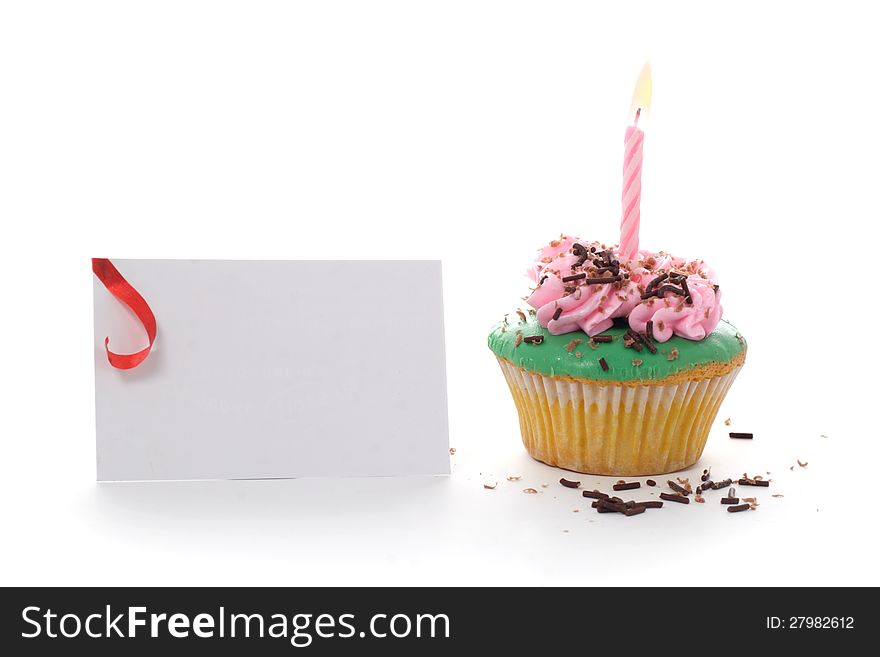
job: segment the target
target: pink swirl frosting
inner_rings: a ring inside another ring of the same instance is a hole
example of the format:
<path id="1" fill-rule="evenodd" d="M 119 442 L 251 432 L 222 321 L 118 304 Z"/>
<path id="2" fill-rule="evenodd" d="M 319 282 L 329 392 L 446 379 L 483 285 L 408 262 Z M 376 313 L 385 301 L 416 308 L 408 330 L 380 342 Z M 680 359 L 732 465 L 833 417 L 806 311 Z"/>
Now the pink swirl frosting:
<path id="1" fill-rule="evenodd" d="M 619 262 L 616 247 L 608 247 L 598 242 L 586 242 L 571 236 L 562 235 L 539 251 L 535 264 L 527 273 L 537 286 L 526 301 L 537 310 L 536 320 L 554 336 L 580 330 L 593 337 L 611 327 L 615 318 L 627 318 L 633 331 L 644 332 L 648 321 L 652 321 L 654 341 L 665 342 L 674 334 L 691 340 L 701 340 L 714 330 L 721 317 L 720 293 L 712 270 L 701 260 L 687 261 L 662 252 L 639 251 L 638 258 L 628 262 Z M 669 289 L 645 300 L 641 298 L 650 283 L 663 273 L 675 273 L 685 276 L 690 301 Z M 608 250 L 620 279 L 612 283 L 588 284 L 585 279 L 609 277 L 612 272 L 600 270 L 602 252 Z M 562 279 L 582 273 L 586 276 L 566 282 Z"/>

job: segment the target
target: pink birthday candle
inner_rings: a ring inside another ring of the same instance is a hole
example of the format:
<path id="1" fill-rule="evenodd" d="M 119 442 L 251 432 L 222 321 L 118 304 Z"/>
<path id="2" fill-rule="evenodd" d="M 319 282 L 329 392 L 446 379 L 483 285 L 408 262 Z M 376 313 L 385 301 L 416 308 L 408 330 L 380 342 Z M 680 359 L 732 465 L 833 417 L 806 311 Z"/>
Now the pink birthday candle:
<path id="1" fill-rule="evenodd" d="M 634 124 L 626 129 L 623 170 L 622 209 L 620 225 L 620 258 L 627 260 L 633 259 L 638 255 L 639 243 L 641 187 L 641 178 L 643 154 L 644 132 L 637 127 L 642 110 L 649 106 L 651 94 L 651 78 L 650 65 L 646 63 L 638 79 L 633 96 L 633 105 L 635 112 Z"/>

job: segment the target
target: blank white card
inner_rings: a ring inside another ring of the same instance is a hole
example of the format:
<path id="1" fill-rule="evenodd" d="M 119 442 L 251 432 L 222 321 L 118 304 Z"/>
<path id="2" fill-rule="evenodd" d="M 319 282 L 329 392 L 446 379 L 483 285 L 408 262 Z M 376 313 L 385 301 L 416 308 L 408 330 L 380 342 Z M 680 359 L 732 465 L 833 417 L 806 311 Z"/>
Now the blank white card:
<path id="1" fill-rule="evenodd" d="M 449 466 L 441 268 L 439 261 L 260 261 L 112 260 L 121 273 L 144 297 L 157 317 L 158 335 L 150 356 L 134 370 L 116 370 L 108 363 L 103 340 L 109 335 L 112 351 L 131 354 L 147 345 L 144 330 L 133 314 L 94 279 L 94 337 L 98 480 L 210 479 L 380 475 L 446 474 Z"/>

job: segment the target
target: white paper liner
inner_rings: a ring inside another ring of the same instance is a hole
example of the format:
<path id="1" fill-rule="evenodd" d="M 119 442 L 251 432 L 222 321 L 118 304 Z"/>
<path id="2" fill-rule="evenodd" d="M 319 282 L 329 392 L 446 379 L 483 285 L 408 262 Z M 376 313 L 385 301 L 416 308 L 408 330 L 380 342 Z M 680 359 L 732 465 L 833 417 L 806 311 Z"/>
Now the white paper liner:
<path id="1" fill-rule="evenodd" d="M 615 475 L 661 474 L 687 468 L 699 459 L 720 404 L 741 368 L 737 367 L 725 375 L 674 384 L 631 386 L 612 383 L 593 383 L 550 377 L 524 370 L 503 359 L 498 359 L 519 412 L 522 437 L 526 448 L 533 457 L 549 464 L 581 472 Z"/>

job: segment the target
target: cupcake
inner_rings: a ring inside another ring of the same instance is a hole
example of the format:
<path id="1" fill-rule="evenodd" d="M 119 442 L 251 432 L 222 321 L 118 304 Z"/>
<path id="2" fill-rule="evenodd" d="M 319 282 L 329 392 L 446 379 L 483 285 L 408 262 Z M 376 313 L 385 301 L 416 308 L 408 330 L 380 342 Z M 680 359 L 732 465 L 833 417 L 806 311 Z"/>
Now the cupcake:
<path id="1" fill-rule="evenodd" d="M 517 408 L 524 445 L 533 459 L 578 472 L 620 476 L 659 474 L 688 468 L 699 460 L 719 406 L 745 360 L 746 342 L 733 325 L 722 319 L 721 291 L 714 272 L 703 262 L 643 250 L 630 260 L 619 258 L 615 248 L 562 235 L 541 250 L 528 273 L 534 284 L 526 309 L 517 309 L 493 327 L 488 342 L 502 369 Z"/>

